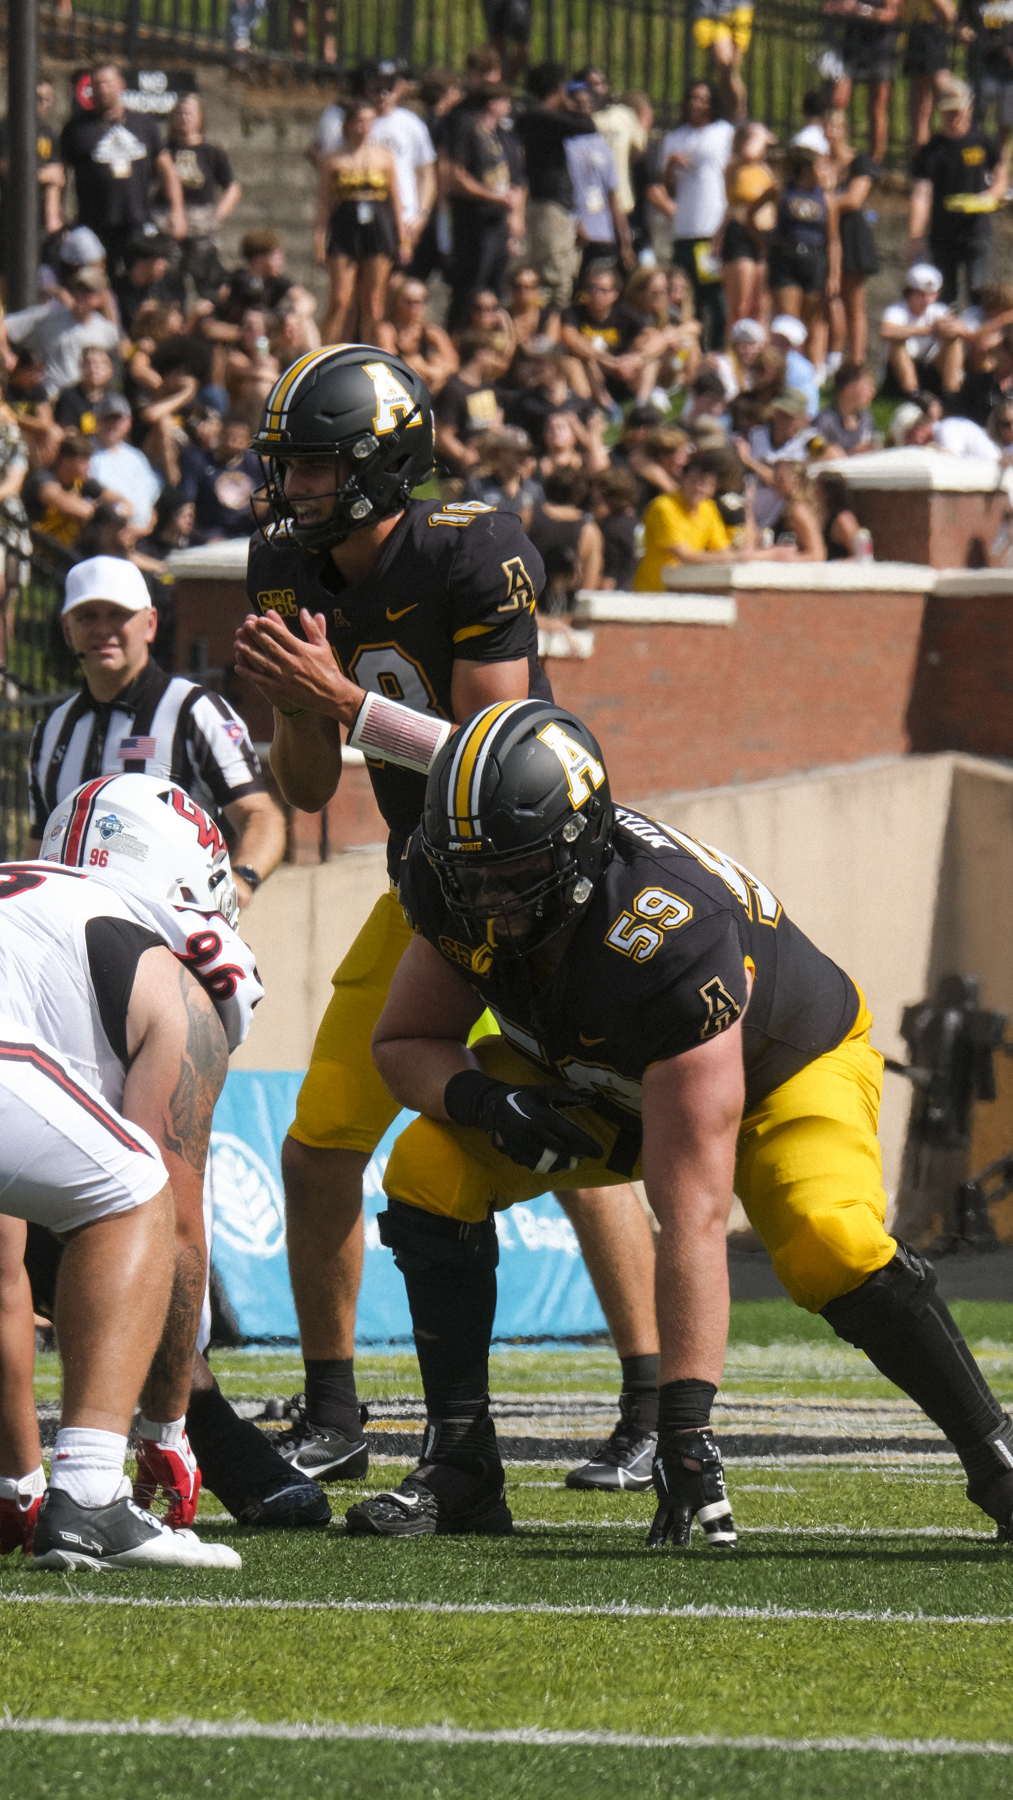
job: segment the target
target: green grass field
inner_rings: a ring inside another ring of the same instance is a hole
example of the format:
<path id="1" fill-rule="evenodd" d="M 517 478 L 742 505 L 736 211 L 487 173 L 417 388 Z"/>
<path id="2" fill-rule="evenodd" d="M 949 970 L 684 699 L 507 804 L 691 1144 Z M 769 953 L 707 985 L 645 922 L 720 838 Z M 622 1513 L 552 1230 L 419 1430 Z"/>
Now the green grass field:
<path id="1" fill-rule="evenodd" d="M 648 1557 L 643 1543 L 653 1507 L 650 1495 L 593 1496 L 566 1491 L 559 1461 L 513 1463 L 507 1477 L 516 1530 L 512 1539 L 345 1540 L 343 1508 L 365 1491 L 394 1484 L 409 1464 L 384 1458 L 363 1483 L 331 1490 L 336 1525 L 324 1533 L 282 1536 L 235 1529 L 212 1496 L 202 1497 L 200 1531 L 241 1549 L 243 1572 L 63 1578 L 0 1564 L 0 1764 L 11 1796 L 106 1796 L 139 1787 L 147 1800 L 174 1800 L 212 1788 L 220 1800 L 249 1795 L 434 1796 L 705 1796 L 884 1795 L 976 1800 L 1013 1793 L 1013 1549 L 996 1546 L 985 1518 L 965 1502 L 959 1464 L 932 1447 L 856 1453 L 844 1433 L 918 1434 L 918 1418 L 858 1355 L 784 1301 L 737 1304 L 718 1426 L 730 1443 L 768 1431 L 770 1448 L 730 1456 L 728 1480 L 741 1540 L 734 1554 L 692 1548 Z M 554 1415 L 614 1392 L 618 1367 L 606 1347 L 574 1351 L 503 1349 L 494 1360 L 494 1392 Z M 965 1304 L 954 1309 L 1000 1395 L 1013 1401 L 1013 1305 Z M 298 1357 L 288 1350 L 217 1357 L 219 1380 L 232 1397 L 289 1393 L 298 1383 Z M 414 1359 L 363 1352 L 361 1390 L 381 1403 L 418 1397 Z M 816 1418 L 832 1439 L 824 1456 L 791 1447 Z M 39 1399 L 57 1396 L 55 1359 L 39 1358 Z"/>

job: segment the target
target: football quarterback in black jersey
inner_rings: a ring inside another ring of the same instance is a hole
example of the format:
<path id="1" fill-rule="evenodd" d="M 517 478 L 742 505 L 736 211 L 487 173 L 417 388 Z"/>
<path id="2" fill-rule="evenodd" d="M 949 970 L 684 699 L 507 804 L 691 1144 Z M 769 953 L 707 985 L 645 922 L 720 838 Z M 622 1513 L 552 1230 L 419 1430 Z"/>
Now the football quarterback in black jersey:
<path id="1" fill-rule="evenodd" d="M 429 395 L 420 378 L 396 356 L 356 344 L 327 347 L 299 359 L 274 385 L 255 444 L 263 460 L 274 523 L 251 543 L 248 582 L 251 613 L 237 636 L 236 661 L 276 707 L 271 764 L 286 799 L 303 810 L 317 811 L 333 796 L 341 771 L 341 723 L 365 752 L 376 800 L 390 831 L 391 872 L 422 813 L 428 767 L 452 727 L 489 703 L 551 693 L 537 661 L 536 601 L 545 580 L 541 561 L 514 516 L 477 504 L 446 506 L 409 497 L 432 471 L 433 443 Z M 362 1268 L 361 1178 L 368 1159 L 398 1111 L 372 1063 L 368 1043 L 395 968 L 411 936 L 393 891 L 382 896 L 337 974 L 283 1154 L 290 1268 L 306 1367 L 306 1404 L 281 1449 L 297 1470 L 326 1479 L 359 1476 L 368 1464 L 352 1366 L 355 1308 Z M 635 1191 L 627 1185 L 620 1198 L 568 1186 L 561 1199 L 578 1235 L 623 1364 L 622 1422 L 596 1465 L 574 1475 L 589 1485 L 648 1486 L 657 1400 L 657 1341 L 652 1309 L 638 1306 L 653 1271 L 653 1242 Z"/>
<path id="2" fill-rule="evenodd" d="M 1013 1541 L 1013 1426 L 989 1390 L 938 1293 L 930 1264 L 887 1234 L 877 1127 L 883 1058 L 869 1045 L 871 1017 L 856 985 L 800 932 L 764 883 L 722 852 L 612 803 L 600 749 L 579 719 L 535 699 L 489 707 L 447 741 L 429 777 L 424 818 L 403 859 L 399 893 L 417 934 L 400 964 L 373 1040 L 374 1056 L 390 1092 L 422 1115 L 399 1138 L 384 1177 L 389 1203 L 379 1227 L 406 1278 L 429 1419 L 420 1467 L 395 1491 L 352 1506 L 346 1517 L 352 1534 L 411 1535 L 424 1531 L 507 1532 L 511 1525 L 488 1398 L 488 1352 L 495 1306 L 495 1211 L 540 1193 L 566 1168 L 570 1180 L 601 1186 L 641 1173 L 660 1228 L 657 1293 L 661 1342 L 660 1407 L 654 1477 L 659 1506 L 647 1543 L 688 1542 L 694 1516 L 715 1545 L 736 1542 L 710 1411 L 722 1371 L 728 1319 L 726 1224 L 734 1187 L 791 1297 L 826 1320 L 926 1411 L 952 1441 L 967 1471 L 968 1496 L 998 1523 L 1000 1540 Z M 489 1006 L 503 1034 L 466 1048 L 473 1022 Z"/>

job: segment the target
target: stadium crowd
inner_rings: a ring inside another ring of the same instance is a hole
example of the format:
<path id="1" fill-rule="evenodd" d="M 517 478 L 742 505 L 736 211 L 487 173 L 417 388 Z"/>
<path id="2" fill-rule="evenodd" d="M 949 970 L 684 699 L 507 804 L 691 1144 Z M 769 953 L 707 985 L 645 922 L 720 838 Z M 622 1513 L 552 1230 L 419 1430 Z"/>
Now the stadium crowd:
<path id="1" fill-rule="evenodd" d="M 658 134 L 645 93 L 614 94 L 600 68 L 531 67 L 522 98 L 502 78 L 519 70 L 524 38 L 472 50 L 461 74 L 433 67 L 414 85 L 399 62 L 365 62 L 349 74 L 306 151 L 319 178 L 313 252 L 330 280 L 326 306 L 287 272 L 281 237 L 268 227 L 246 231 L 236 269 L 222 261 L 221 228 L 242 197 L 226 151 L 207 141 L 199 98 L 183 94 L 163 130 L 150 115 L 131 110 L 116 66 L 92 70 L 92 103 L 54 130 L 52 84 L 39 82 L 39 302 L 0 321 L 0 526 L 12 590 L 35 542 L 64 566 L 97 553 L 127 556 L 142 570 L 168 624 L 165 558 L 174 547 L 251 534 L 260 469 L 248 445 L 274 380 L 319 343 L 357 339 L 400 354 L 433 395 L 442 495 L 516 512 L 547 565 L 546 614 L 565 614 L 578 588 L 660 589 L 666 564 L 742 558 L 819 561 L 874 553 L 848 505 L 840 460 L 891 444 L 1006 461 L 1013 452 L 1013 284 L 990 279 L 991 216 L 1006 196 L 1013 102 L 1009 30 L 966 0 L 959 29 L 969 43 L 973 88 L 948 71 L 950 0 L 926 0 L 906 33 L 913 152 L 907 279 L 878 322 L 880 366 L 867 362 L 866 282 L 877 270 L 874 197 L 900 25 L 894 9 L 826 0 L 844 31 L 788 145 L 748 116 L 739 67 L 749 34 L 744 10 L 695 21 L 711 79 L 690 85 L 675 129 Z M 853 84 L 870 85 L 868 150 L 852 144 L 846 106 Z M 66 203 L 73 173 L 77 216 Z"/>

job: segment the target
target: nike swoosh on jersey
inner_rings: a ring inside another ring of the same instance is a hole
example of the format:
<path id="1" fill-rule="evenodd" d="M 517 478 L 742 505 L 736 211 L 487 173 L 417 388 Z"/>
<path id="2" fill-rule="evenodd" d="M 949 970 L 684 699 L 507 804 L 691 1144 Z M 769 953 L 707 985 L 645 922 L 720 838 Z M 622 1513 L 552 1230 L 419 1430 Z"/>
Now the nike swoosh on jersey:
<path id="1" fill-rule="evenodd" d="M 582 1032 L 578 1034 L 581 1045 L 589 1047 L 605 1042 L 605 1037 L 586 1037 Z"/>
<path id="2" fill-rule="evenodd" d="M 386 617 L 389 622 L 395 622 L 404 616 L 416 607 L 418 603 L 411 603 L 413 604 L 397 612 L 393 612 L 388 608 L 386 611 Z"/>

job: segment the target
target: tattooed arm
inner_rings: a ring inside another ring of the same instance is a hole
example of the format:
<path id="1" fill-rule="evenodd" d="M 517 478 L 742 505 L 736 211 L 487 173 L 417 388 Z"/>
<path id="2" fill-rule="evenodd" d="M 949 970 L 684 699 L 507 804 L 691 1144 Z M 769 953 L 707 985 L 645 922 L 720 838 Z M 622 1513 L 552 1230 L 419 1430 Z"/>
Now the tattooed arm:
<path id="1" fill-rule="evenodd" d="M 130 1060 L 122 1107 L 123 1115 L 145 1129 L 161 1150 L 176 1208 L 176 1262 L 173 1292 L 165 1328 L 141 1400 L 146 1417 L 165 1421 L 183 1416 L 190 1392 L 192 1362 L 206 1278 L 206 1252 L 203 1221 L 203 1181 L 214 1107 L 224 1083 L 229 1059 L 225 1034 L 208 995 L 168 949 L 151 948 L 139 958 L 127 1015 L 127 1043 Z"/>

